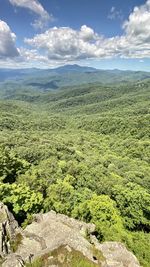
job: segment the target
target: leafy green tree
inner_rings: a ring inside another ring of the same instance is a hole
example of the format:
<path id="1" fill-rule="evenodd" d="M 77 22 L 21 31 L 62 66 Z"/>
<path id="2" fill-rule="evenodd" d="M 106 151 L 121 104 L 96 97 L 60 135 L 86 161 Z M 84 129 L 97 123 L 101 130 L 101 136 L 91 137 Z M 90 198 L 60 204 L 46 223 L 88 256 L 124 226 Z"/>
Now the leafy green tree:
<path id="1" fill-rule="evenodd" d="M 149 212 L 150 177 L 150 164 L 149 98 L 150 84 L 149 80 L 130 84 L 126 82 L 105 86 L 92 83 L 92 78 L 90 74 L 90 84 L 67 88 L 63 87 L 62 90 L 47 91 L 47 86 L 43 92 L 40 87 L 30 86 L 22 81 L 9 81 L 0 84 L 0 200 L 6 202 L 20 222 L 27 218 L 24 225 L 31 221 L 32 214 L 39 211 L 52 209 L 86 221 L 96 223 L 99 238 L 105 240 L 116 240 L 124 242 L 139 258 L 142 266 L 149 267 L 149 223 L 150 219 Z M 43 77 L 39 84 L 44 90 L 44 85 L 49 86 L 50 78 Z M 140 81 L 140 73 L 138 72 L 135 77 Z M 130 181 L 135 185 L 127 185 Z M 58 84 L 65 83 L 65 79 Z M 121 79 L 125 81 L 126 76 Z M 101 80 L 106 80 L 102 76 Z"/>
<path id="2" fill-rule="evenodd" d="M 20 174 L 25 172 L 30 166 L 30 165 L 27 161 L 17 158 L 15 154 L 10 150 L 7 148 L 1 148 L 0 153 L 0 180 L 7 183 L 11 183 L 15 182 L 17 178 Z"/>
<path id="3" fill-rule="evenodd" d="M 122 220 L 118 211 L 116 207 L 116 203 L 112 200 L 111 200 L 109 196 L 103 195 L 97 196 L 95 193 L 91 199 L 87 201 L 80 204 L 74 211 L 74 217 L 77 217 L 83 220 L 94 223 L 96 227 L 98 234 L 99 239 L 107 240 L 108 238 L 114 240 L 118 238 L 119 238 L 121 231 L 123 231 L 123 227 Z"/>
<path id="4" fill-rule="evenodd" d="M 118 185 L 114 186 L 113 192 L 113 196 L 116 202 L 121 214 L 123 218 L 124 223 L 127 228 L 132 230 L 136 229 L 140 230 L 149 231 L 150 229 L 150 195 L 147 191 L 147 190 L 142 187 L 141 186 L 134 183 L 129 183 L 125 186 L 120 186 Z"/>
<path id="5" fill-rule="evenodd" d="M 47 194 L 48 197 L 45 199 L 44 203 L 44 207 L 46 211 L 53 209 L 57 212 L 62 213 L 69 215 L 73 206 L 73 203 L 74 189 L 67 181 L 63 180 L 57 180 L 57 182 L 56 184 L 52 184 L 48 189 Z"/>
<path id="6" fill-rule="evenodd" d="M 27 186 L 23 184 L 17 184 L 15 183 L 11 184 L 5 183 L 0 183 L 0 201 L 4 202 L 13 212 L 16 216 L 18 220 L 22 222 L 26 218 L 27 214 L 32 214 L 37 213 L 41 211 L 43 207 L 43 198 L 41 193 L 32 190 Z"/>
<path id="7" fill-rule="evenodd" d="M 146 233 L 143 231 L 126 231 L 126 232 L 123 239 L 122 238 L 122 242 L 124 242 L 129 249 L 130 250 L 136 255 L 140 262 L 141 266 L 148 267 L 149 267 L 150 259 L 149 246 L 150 248 L 150 233 Z"/>

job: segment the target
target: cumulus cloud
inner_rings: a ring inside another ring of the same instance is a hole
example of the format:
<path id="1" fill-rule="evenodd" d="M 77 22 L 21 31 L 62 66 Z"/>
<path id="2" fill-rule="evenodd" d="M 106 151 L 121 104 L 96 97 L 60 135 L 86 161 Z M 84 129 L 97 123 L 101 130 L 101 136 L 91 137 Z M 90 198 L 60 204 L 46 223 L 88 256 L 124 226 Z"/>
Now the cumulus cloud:
<path id="1" fill-rule="evenodd" d="M 122 58 L 139 58 L 150 57 L 150 0 L 148 0 L 144 5 L 134 8 L 133 12 L 129 16 L 128 20 L 123 23 L 123 27 L 124 33 L 122 36 L 117 36 L 110 38 L 106 38 L 94 32 L 94 30 L 84 25 L 78 30 L 75 30 L 69 27 L 58 27 L 51 28 L 44 33 L 35 35 L 32 39 L 25 39 L 26 43 L 31 46 L 35 49 L 42 50 L 49 59 L 66 60 L 76 60 L 90 58 L 107 58 L 114 57 L 118 56 Z"/>
<path id="2" fill-rule="evenodd" d="M 124 53 L 125 57 L 135 57 L 139 58 L 146 57 L 150 57 L 150 0 L 148 0 L 145 4 L 139 7 L 135 7 L 133 11 L 130 15 L 128 20 L 124 22 L 123 27 L 125 31 L 125 41 L 127 46 Z"/>
<path id="3" fill-rule="evenodd" d="M 76 30 L 69 27 L 53 27 L 42 33 L 36 35 L 29 39 L 25 38 L 26 48 L 16 49 L 15 42 L 16 37 L 14 33 L 12 33 L 8 25 L 4 22 L 0 20 L 0 58 L 1 62 L 11 62 L 12 66 L 46 66 L 56 66 L 70 61 L 75 62 L 86 59 L 99 58 L 111 58 L 115 57 L 126 58 L 138 58 L 141 60 L 144 58 L 150 58 L 150 0 L 148 0 L 144 5 L 134 8 L 128 19 L 123 24 L 123 34 L 120 36 L 116 36 L 109 38 L 104 37 L 97 33 L 91 28 L 85 25 L 83 25 L 80 29 Z M 22 2 L 25 6 L 29 2 L 34 4 L 30 6 L 35 13 L 43 17 L 45 13 L 38 5 L 38 1 L 32 0 L 8 0 L 18 4 Z"/>
<path id="4" fill-rule="evenodd" d="M 47 26 L 48 21 L 53 21 L 54 19 L 53 15 L 48 13 L 41 4 L 38 0 L 9 0 L 10 3 L 14 6 L 25 8 L 29 9 L 30 10 L 36 14 L 39 15 L 39 18 L 35 20 L 31 25 L 37 29 L 42 29 L 46 26 Z"/>
<path id="5" fill-rule="evenodd" d="M 40 52 L 39 54 L 37 50 L 33 49 L 27 49 L 22 47 L 19 51 L 20 51 L 20 56 L 19 61 L 22 62 L 40 62 L 45 63 L 47 64 L 49 60 L 48 59 L 46 56 L 40 54 Z"/>
<path id="6" fill-rule="evenodd" d="M 85 41 L 89 41 L 93 40 L 97 38 L 97 36 L 94 31 L 94 30 L 89 27 L 88 27 L 85 25 L 84 24 L 81 28 L 79 35 L 81 39 L 83 39 Z"/>
<path id="7" fill-rule="evenodd" d="M 0 21 L 0 59 L 9 58 L 13 58 L 19 56 L 19 52 L 15 45 L 16 36 L 11 30 L 7 24 L 7 23 L 1 20 Z"/>
<path id="8" fill-rule="evenodd" d="M 146 44 L 150 42 L 150 0 L 148 0 L 145 5 L 143 5 L 139 7 L 135 7 L 133 11 L 130 15 L 128 20 L 124 22 L 123 29 L 124 27 L 127 36 L 131 41 L 137 44 L 142 44 L 142 43 Z"/>
<path id="9" fill-rule="evenodd" d="M 59 28 L 55 27 L 48 30 L 44 33 L 40 34 L 38 34 L 32 39 L 25 39 L 25 42 L 30 45 L 38 49 L 41 49 L 45 51 L 49 59 L 53 59 L 62 60 L 66 59 L 69 60 L 81 59 L 95 57 L 95 56 L 97 52 L 96 42 L 99 40 L 99 36 L 90 28 L 85 25 L 83 25 L 79 31 L 73 29 L 68 27 L 61 27 Z"/>

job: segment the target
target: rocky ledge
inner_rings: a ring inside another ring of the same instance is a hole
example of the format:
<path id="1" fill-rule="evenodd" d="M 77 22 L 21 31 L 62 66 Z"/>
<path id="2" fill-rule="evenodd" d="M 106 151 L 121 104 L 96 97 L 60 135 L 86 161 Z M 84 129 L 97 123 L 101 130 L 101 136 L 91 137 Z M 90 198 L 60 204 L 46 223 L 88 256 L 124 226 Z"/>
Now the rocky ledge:
<path id="1" fill-rule="evenodd" d="M 0 202 L 0 245 L 1 267 L 22 267 L 26 266 L 43 267 L 72 267 L 76 266 L 89 267 L 99 266 L 104 267 L 140 267 L 139 263 L 135 256 L 130 252 L 126 248 L 124 245 L 118 242 L 109 242 L 99 243 L 94 235 L 95 225 L 86 223 L 73 219 L 61 214 L 56 214 L 53 210 L 45 214 L 38 214 L 34 216 L 34 221 L 24 229 L 20 228 L 12 215 L 4 204 Z"/>

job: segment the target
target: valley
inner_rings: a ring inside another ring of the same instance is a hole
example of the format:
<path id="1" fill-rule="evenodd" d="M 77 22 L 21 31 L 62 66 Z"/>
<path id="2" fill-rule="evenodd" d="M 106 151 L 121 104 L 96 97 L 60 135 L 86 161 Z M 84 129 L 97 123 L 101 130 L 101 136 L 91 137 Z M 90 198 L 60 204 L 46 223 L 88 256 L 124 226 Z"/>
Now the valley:
<path id="1" fill-rule="evenodd" d="M 46 71 L 41 70 L 42 74 L 37 77 L 36 71 L 31 75 L 19 79 L 18 76 L 1 81 L 0 88 L 0 200 L 7 205 L 21 225 L 24 227 L 31 222 L 33 214 L 53 210 L 59 213 L 96 225 L 96 236 L 100 242 L 109 241 L 123 242 L 137 257 L 143 267 L 149 267 L 150 257 L 149 251 L 150 243 L 150 127 L 150 74 L 133 72 L 128 73 L 116 71 L 111 74 L 107 71 L 98 72 L 93 69 L 84 69 L 74 66 L 73 70 L 60 68 L 52 71 L 52 80 Z"/>

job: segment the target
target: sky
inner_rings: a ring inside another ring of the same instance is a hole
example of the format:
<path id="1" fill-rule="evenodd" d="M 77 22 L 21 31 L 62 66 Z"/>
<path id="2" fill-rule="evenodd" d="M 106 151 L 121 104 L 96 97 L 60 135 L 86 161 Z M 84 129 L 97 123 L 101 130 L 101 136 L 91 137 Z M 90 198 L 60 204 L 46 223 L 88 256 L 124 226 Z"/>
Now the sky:
<path id="1" fill-rule="evenodd" d="M 67 64 L 76 64 L 94 67 L 101 69 L 125 69 L 150 71 L 150 0 L 74 0 L 0 0 L 0 68 L 25 68 L 29 67 L 46 68 L 52 68 Z"/>

